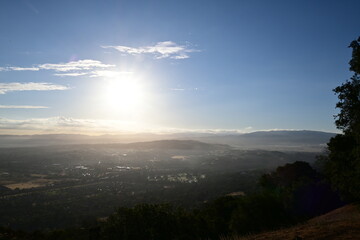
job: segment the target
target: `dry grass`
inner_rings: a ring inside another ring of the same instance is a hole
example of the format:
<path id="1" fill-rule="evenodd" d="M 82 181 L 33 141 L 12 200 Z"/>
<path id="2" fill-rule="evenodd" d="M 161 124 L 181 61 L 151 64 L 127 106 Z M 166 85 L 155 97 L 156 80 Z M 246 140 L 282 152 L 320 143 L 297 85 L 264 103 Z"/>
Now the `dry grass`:
<path id="1" fill-rule="evenodd" d="M 353 205 L 348 205 L 321 216 L 314 218 L 303 224 L 300 224 L 293 227 L 280 230 L 242 237 L 237 236 L 222 238 L 222 240 L 266 240 L 273 239 L 308 240 L 353 240 L 360 239 L 360 210 L 359 206 Z"/>

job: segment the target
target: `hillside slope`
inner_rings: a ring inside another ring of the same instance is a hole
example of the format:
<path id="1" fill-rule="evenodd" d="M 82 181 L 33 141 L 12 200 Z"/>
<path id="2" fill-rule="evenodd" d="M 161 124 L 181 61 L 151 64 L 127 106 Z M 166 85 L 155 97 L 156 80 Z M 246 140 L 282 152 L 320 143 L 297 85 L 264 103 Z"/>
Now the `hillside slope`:
<path id="1" fill-rule="evenodd" d="M 312 219 L 303 224 L 300 224 L 293 227 L 280 230 L 253 235 L 246 237 L 238 237 L 227 239 L 228 240 L 267 240 L 272 239 L 307 240 L 349 240 L 360 239 L 360 206 L 356 205 L 348 205 L 330 212 L 326 214 Z"/>

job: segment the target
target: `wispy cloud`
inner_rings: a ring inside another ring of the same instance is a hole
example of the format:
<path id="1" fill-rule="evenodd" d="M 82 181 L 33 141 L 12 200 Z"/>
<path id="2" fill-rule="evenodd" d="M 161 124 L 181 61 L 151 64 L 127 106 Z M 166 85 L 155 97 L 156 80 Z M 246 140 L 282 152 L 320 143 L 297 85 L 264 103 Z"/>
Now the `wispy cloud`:
<path id="1" fill-rule="evenodd" d="M 61 73 L 56 73 L 53 75 L 63 77 L 68 77 L 87 76 L 92 78 L 101 77 L 112 78 L 127 75 L 133 74 L 133 72 L 127 71 L 121 71 L 103 70 L 94 70 L 96 71 L 80 72 Z"/>
<path id="2" fill-rule="evenodd" d="M 38 71 L 41 69 L 37 67 L 15 67 L 11 66 L 9 67 L 0 67 L 0 71 Z"/>
<path id="3" fill-rule="evenodd" d="M 49 107 L 43 106 L 39 106 L 23 105 L 0 105 L 0 109 L 45 109 Z"/>
<path id="4" fill-rule="evenodd" d="M 35 6 L 31 4 L 27 1 L 25 2 L 26 4 L 29 8 L 30 9 L 36 14 L 39 14 L 39 10 L 38 9 L 34 7 Z"/>
<path id="5" fill-rule="evenodd" d="M 145 54 L 150 54 L 155 55 L 155 58 L 158 59 L 168 58 L 175 59 L 185 59 L 190 57 L 189 53 L 193 52 L 197 52 L 200 50 L 191 49 L 187 46 L 183 45 L 179 45 L 174 42 L 170 41 L 162 41 L 164 42 L 159 42 L 154 45 L 137 47 L 121 46 L 123 45 L 115 46 L 102 46 L 102 48 L 111 48 L 115 49 L 120 52 L 132 55 Z"/>
<path id="6" fill-rule="evenodd" d="M 109 78 L 115 77 L 119 77 L 125 75 L 130 75 L 134 73 L 130 71 L 119 71 L 101 70 L 96 70 L 98 71 L 93 71 L 90 73 L 89 74 L 90 77 L 111 77 Z"/>
<path id="7" fill-rule="evenodd" d="M 185 91 L 185 89 L 183 88 L 172 88 L 169 90 L 176 91 Z"/>
<path id="8" fill-rule="evenodd" d="M 34 66 L 28 67 L 10 66 L 4 67 L 0 67 L 0 71 L 35 71 L 46 70 L 55 71 L 55 76 L 66 77 L 71 77 L 84 76 L 86 75 L 91 76 L 95 76 L 99 72 L 104 71 L 107 69 L 115 67 L 116 65 L 102 63 L 101 61 L 89 59 L 83 59 L 85 60 L 72 61 L 65 63 L 51 63 L 39 64 Z"/>
<path id="9" fill-rule="evenodd" d="M 71 77 L 82 76 L 87 75 L 90 73 L 82 72 L 75 72 L 71 73 L 55 73 L 54 76 L 66 77 L 70 76 Z"/>
<path id="10" fill-rule="evenodd" d="M 6 94 L 7 92 L 22 91 L 43 91 L 62 90 L 66 90 L 70 88 L 68 87 L 63 85 L 59 85 L 50 83 L 39 83 L 31 82 L 25 83 L 13 82 L 11 83 L 0 83 L 0 94 Z"/>
<path id="11" fill-rule="evenodd" d="M 178 87 L 174 88 L 170 88 L 171 91 L 199 91 L 199 88 L 195 87 L 196 88 L 185 88 Z"/>
<path id="12" fill-rule="evenodd" d="M 41 69 L 49 70 L 53 70 L 57 72 L 61 72 L 82 71 L 87 70 L 102 69 L 111 67 L 115 67 L 115 65 L 107 64 L 101 63 L 103 62 L 96 60 L 86 59 L 84 60 L 73 61 L 66 63 L 62 63 L 54 64 L 50 63 L 42 64 L 38 66 Z"/>
<path id="13" fill-rule="evenodd" d="M 10 70 L 15 71 L 39 71 L 39 68 L 37 67 L 9 67 L 6 69 Z"/>

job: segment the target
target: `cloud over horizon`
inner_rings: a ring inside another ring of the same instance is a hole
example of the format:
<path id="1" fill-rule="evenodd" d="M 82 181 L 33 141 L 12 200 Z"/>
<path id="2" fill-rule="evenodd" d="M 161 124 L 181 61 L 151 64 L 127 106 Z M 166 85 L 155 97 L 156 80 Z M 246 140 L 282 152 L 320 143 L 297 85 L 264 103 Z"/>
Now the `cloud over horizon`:
<path id="1" fill-rule="evenodd" d="M 164 41 L 162 42 L 158 42 L 154 45 L 145 46 L 137 47 L 132 47 L 119 45 L 115 46 L 100 46 L 103 48 L 109 48 L 116 49 L 117 51 L 131 55 L 147 54 L 151 54 L 155 56 L 155 59 L 162 59 L 166 58 L 175 59 L 185 59 L 190 57 L 189 53 L 193 52 L 197 52 L 200 50 L 190 49 L 187 47 L 189 46 L 179 45 L 174 42 L 170 41 Z"/>
<path id="2" fill-rule="evenodd" d="M 61 116 L 56 117 L 42 118 L 35 118 L 19 120 L 4 118 L 0 118 L 0 129 L 11 131 L 18 134 L 22 134 L 21 131 L 31 132 L 33 134 L 63 133 L 76 134 L 120 134 L 125 133 L 129 134 L 140 133 L 167 134 L 197 134 L 226 135 L 241 134 L 249 132 L 249 127 L 244 129 L 186 129 L 182 128 L 150 127 L 139 126 L 136 122 L 129 122 L 117 120 L 86 119 L 80 119 Z"/>
<path id="3" fill-rule="evenodd" d="M 11 130 L 18 133 L 20 131 L 30 131 L 35 134 L 42 133 L 71 133 L 75 134 L 79 133 L 98 134 L 107 134 L 115 132 L 135 132 L 136 129 L 133 123 L 119 121 L 109 120 L 80 119 L 68 117 L 58 116 L 60 117 L 39 118 L 35 118 L 19 120 L 4 118 L 0 118 L 0 129 Z"/>

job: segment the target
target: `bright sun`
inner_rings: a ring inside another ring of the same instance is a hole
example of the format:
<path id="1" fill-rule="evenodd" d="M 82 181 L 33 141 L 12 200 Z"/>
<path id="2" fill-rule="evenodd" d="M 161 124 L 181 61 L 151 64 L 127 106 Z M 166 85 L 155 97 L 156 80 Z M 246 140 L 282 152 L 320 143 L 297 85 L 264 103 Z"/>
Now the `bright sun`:
<path id="1" fill-rule="evenodd" d="M 144 98 L 144 94 L 143 87 L 137 79 L 130 77 L 126 77 L 124 78 L 117 78 L 105 79 L 106 83 L 104 87 L 103 95 L 103 99 L 106 109 L 110 111 L 114 114 L 118 114 L 133 115 L 139 113 L 143 106 Z"/>

